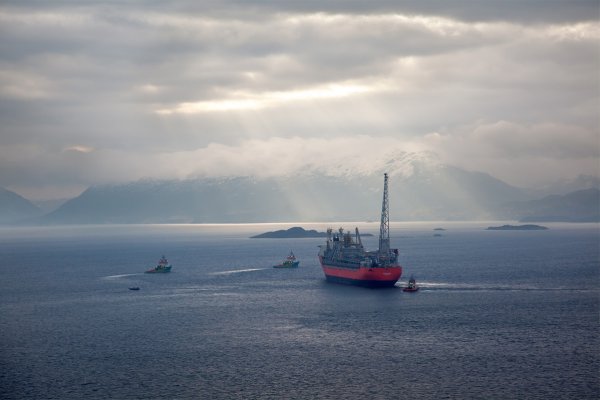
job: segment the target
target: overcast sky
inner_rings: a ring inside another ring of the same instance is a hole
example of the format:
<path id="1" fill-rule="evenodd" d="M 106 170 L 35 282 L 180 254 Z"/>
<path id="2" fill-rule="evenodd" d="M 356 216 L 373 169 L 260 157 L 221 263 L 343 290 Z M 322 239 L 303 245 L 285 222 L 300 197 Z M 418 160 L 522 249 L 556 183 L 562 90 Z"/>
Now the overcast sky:
<path id="1" fill-rule="evenodd" d="M 395 153 L 409 152 L 434 154 L 443 162 L 468 169 L 487 172 L 517 186 L 533 186 L 599 172 L 600 11 L 598 1 L 365 1 L 260 1 L 239 1 L 180 2 L 4 1 L 0 5 L 0 184 L 32 199 L 71 197 L 93 184 L 128 181 L 143 178 L 183 178 L 220 175 L 278 174 L 342 163 L 357 169 Z"/>

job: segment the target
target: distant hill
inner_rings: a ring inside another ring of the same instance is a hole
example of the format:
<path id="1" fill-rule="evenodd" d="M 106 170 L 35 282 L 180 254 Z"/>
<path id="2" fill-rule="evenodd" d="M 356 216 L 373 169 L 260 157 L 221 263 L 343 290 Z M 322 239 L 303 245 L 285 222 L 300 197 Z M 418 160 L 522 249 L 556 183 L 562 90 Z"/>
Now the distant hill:
<path id="1" fill-rule="evenodd" d="M 520 231 L 527 230 L 527 231 L 534 230 L 547 230 L 548 228 L 544 226 L 529 224 L 525 224 L 527 225 L 513 225 L 491 226 L 486 229 L 487 230 L 516 230 Z"/>
<path id="2" fill-rule="evenodd" d="M 390 181 L 397 187 L 393 187 L 390 201 L 395 201 L 400 215 L 409 220 L 481 220 L 494 218 L 501 209 L 503 203 L 509 201 L 521 201 L 529 199 L 524 190 L 510 185 L 488 174 L 474 171 L 467 171 L 456 167 L 445 165 L 436 165 L 423 168 L 418 167 L 412 175 L 404 179 Z"/>
<path id="3" fill-rule="evenodd" d="M 64 198 L 66 199 L 60 199 L 42 200 L 32 201 L 32 203 L 36 206 L 41 209 L 44 214 L 51 212 L 57 209 L 63 204 L 70 199 L 68 198 Z"/>
<path id="4" fill-rule="evenodd" d="M 534 195 L 533 198 L 540 198 L 552 195 L 564 195 L 581 190 L 593 188 L 600 189 L 600 177 L 588 175 L 580 175 L 572 179 L 567 179 L 559 180 L 542 188 L 529 191 Z"/>
<path id="5" fill-rule="evenodd" d="M 575 191 L 564 195 L 552 195 L 544 197 L 540 199 L 521 202 L 511 202 L 506 205 L 506 211 L 509 216 L 522 222 L 600 222 L 600 190 L 596 188 Z"/>
<path id="6" fill-rule="evenodd" d="M 319 232 L 315 230 L 306 230 L 301 227 L 293 227 L 286 230 L 280 230 L 268 232 L 253 236 L 250 238 L 304 238 L 325 237 L 327 236 L 326 232 Z"/>
<path id="7" fill-rule="evenodd" d="M 326 232 L 319 232 L 315 230 L 306 230 L 301 227 L 293 227 L 286 230 L 281 230 L 266 232 L 255 236 L 251 236 L 251 238 L 315 238 L 319 238 L 328 236 Z M 368 233 L 364 233 L 360 235 L 366 237 L 374 236 Z"/>
<path id="8" fill-rule="evenodd" d="M 203 178 L 184 180 L 143 180 L 122 184 L 92 186 L 79 196 L 64 203 L 57 209 L 38 219 L 37 223 L 50 224 L 114 223 L 237 223 L 321 221 L 325 222 L 378 220 L 380 215 L 384 172 L 389 172 L 390 220 L 479 220 L 502 219 L 536 221 L 560 220 L 573 221 L 598 220 L 597 189 L 564 196 L 551 196 L 535 201 L 530 192 L 510 185 L 485 173 L 470 171 L 440 163 L 426 155 L 402 153 L 387 162 L 381 170 L 369 171 L 352 171 L 342 166 L 332 171 L 308 170 L 299 175 L 264 178 L 249 177 Z M 581 178 L 581 182 L 587 184 L 590 179 Z"/>
<path id="9" fill-rule="evenodd" d="M 335 176 L 316 171 L 308 171 L 301 175 L 260 179 L 252 177 L 206 178 L 179 181 L 173 180 L 145 180 L 124 184 L 95 186 L 38 220 L 42 223 L 226 223 L 248 222 L 356 221 L 379 220 L 384 170 L 360 175 L 344 173 Z M 404 154 L 397 160 L 392 160 L 386 168 L 390 173 L 389 191 L 391 220 L 471 220 L 495 218 L 503 203 L 529 199 L 523 190 L 509 185 L 485 173 L 469 171 L 427 160 L 407 158 Z"/>
<path id="10" fill-rule="evenodd" d="M 0 188 L 0 223 L 13 223 L 21 220 L 38 216 L 42 214 L 42 210 L 26 199 L 16 193 L 1 187 Z"/>

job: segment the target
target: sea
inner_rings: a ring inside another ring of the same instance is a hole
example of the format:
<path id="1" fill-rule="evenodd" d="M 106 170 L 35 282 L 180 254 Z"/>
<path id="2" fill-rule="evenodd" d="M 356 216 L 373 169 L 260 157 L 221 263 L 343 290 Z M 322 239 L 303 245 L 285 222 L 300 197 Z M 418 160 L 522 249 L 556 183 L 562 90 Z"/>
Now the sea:
<path id="1" fill-rule="evenodd" d="M 374 235 L 362 238 L 367 249 L 377 248 L 378 223 L 336 223 L 201 225 L 111 225 L 35 227 L 5 227 L 0 229 L 0 399 L 600 399 L 600 229 L 598 224 L 546 224 L 551 229 L 535 231 L 491 231 L 484 228 L 504 222 L 391 222 L 391 245 L 398 248 L 405 273 L 393 289 L 373 289 L 326 283 L 316 255 L 323 238 L 285 239 L 250 239 L 251 235 L 296 226 L 322 231 L 340 226 Z M 169 274 L 143 274 L 165 255 L 173 267 Z M 298 269 L 274 269 L 292 250 L 300 261 Z M 421 290 L 413 294 L 402 291 L 411 275 Z"/>

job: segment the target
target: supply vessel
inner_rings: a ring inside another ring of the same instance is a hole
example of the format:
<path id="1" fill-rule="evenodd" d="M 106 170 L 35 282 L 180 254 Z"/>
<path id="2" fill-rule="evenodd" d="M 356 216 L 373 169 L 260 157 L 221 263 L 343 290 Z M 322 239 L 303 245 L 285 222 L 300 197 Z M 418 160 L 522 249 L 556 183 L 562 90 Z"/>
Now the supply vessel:
<path id="1" fill-rule="evenodd" d="M 355 233 L 345 232 L 342 227 L 335 234 L 330 227 L 327 231 L 327 239 L 325 245 L 320 245 L 319 259 L 327 281 L 339 283 L 369 287 L 393 287 L 402 274 L 402 268 L 398 263 L 399 250 L 390 248 L 389 225 L 388 178 L 387 172 L 384 176 L 384 186 L 379 237 L 379 249 L 372 251 L 366 251 L 363 246 L 358 228 L 355 228 Z"/>
<path id="2" fill-rule="evenodd" d="M 273 268 L 297 268 L 299 264 L 299 262 L 292 251 L 290 251 L 290 253 L 282 263 L 273 266 Z"/>
<path id="3" fill-rule="evenodd" d="M 415 292 L 419 290 L 419 288 L 416 283 L 416 280 L 411 276 L 410 280 L 409 278 L 408 286 L 404 288 L 403 289 L 404 292 Z"/>
<path id="4" fill-rule="evenodd" d="M 163 255 L 159 261 L 156 267 L 150 269 L 144 272 L 147 273 L 166 273 L 170 272 L 172 267 L 169 263 L 165 256 Z"/>

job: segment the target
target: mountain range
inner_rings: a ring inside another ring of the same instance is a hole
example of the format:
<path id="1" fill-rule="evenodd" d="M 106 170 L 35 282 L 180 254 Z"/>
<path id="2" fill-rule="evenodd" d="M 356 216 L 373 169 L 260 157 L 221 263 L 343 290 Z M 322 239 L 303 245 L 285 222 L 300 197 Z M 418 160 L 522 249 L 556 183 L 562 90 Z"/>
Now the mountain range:
<path id="1" fill-rule="evenodd" d="M 335 175 L 320 171 L 310 170 L 298 175 L 262 178 L 252 177 L 202 178 L 183 180 L 157 180 L 147 179 L 129 183 L 92 186 L 77 197 L 66 202 L 56 210 L 41 216 L 41 210 L 18 195 L 9 202 L 6 189 L 0 193 L 0 205 L 3 211 L 1 222 L 5 223 L 20 220 L 33 224 L 143 223 L 226 223 L 334 221 L 362 221 L 379 219 L 383 184 L 383 169 L 354 175 L 345 173 Z M 533 221 L 600 221 L 599 212 L 598 188 L 593 188 L 568 194 L 536 198 L 536 192 L 512 186 L 485 173 L 470 171 L 428 160 L 404 158 L 396 162 L 388 163 L 384 167 L 390 174 L 389 184 L 390 216 L 391 220 L 479 220 L 502 219 Z M 14 203 L 22 204 L 19 212 L 10 211 L 15 209 Z"/>
<path id="2" fill-rule="evenodd" d="M 596 188 L 590 188 L 588 189 L 580 190 L 563 195 L 551 195 L 540 199 L 521 202 L 510 202 L 505 205 L 507 212 L 506 216 L 510 219 L 512 217 L 524 222 L 595 222 L 600 221 L 600 191 Z"/>
<path id="3" fill-rule="evenodd" d="M 39 208 L 28 200 L 17 194 L 4 188 L 0 187 L 0 223 L 4 224 L 39 216 L 44 212 Z"/>

